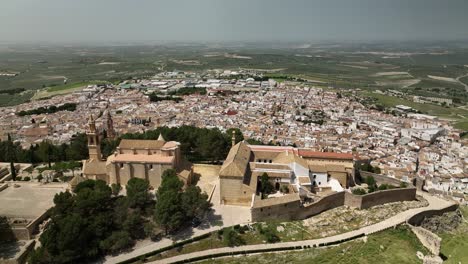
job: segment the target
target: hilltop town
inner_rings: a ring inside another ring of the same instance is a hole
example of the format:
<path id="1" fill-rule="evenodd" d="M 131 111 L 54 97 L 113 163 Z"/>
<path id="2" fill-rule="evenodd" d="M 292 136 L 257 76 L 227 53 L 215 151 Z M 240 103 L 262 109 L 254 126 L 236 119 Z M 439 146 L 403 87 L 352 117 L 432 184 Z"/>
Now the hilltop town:
<path id="1" fill-rule="evenodd" d="M 454 128 L 450 121 L 432 116 L 416 113 L 409 107 L 400 106 L 390 109 L 379 110 L 354 91 L 331 89 L 320 84 L 302 80 L 277 80 L 263 78 L 262 71 L 220 71 L 208 71 L 204 74 L 187 72 L 164 72 L 146 80 L 128 80 L 117 85 L 103 84 L 90 85 L 72 93 L 0 109 L 0 133 L 4 141 L 9 132 L 25 149 L 44 140 L 57 144 L 68 143 L 75 134 L 85 133 L 88 115 L 94 115 L 98 126 L 103 131 L 109 115 L 113 121 L 113 128 L 118 135 L 147 131 L 159 127 L 179 127 L 185 125 L 218 129 L 224 132 L 231 128 L 238 128 L 246 139 L 264 144 L 309 148 L 321 152 L 351 153 L 361 162 L 370 161 L 370 168 L 377 168 L 381 173 L 408 182 L 416 176 L 427 179 L 427 188 L 460 196 L 467 190 L 468 179 L 466 159 L 468 151 L 465 139 L 461 137 L 461 131 Z M 58 108 L 66 104 L 73 104 L 74 110 L 27 114 L 31 110 L 51 107 Z"/>

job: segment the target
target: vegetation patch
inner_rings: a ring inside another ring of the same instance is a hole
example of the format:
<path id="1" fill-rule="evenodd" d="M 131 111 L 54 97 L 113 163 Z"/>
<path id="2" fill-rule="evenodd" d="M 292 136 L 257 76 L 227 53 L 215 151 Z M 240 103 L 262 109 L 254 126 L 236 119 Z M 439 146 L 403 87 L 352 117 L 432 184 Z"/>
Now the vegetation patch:
<path id="1" fill-rule="evenodd" d="M 244 257 L 236 257 L 232 258 L 228 257 L 222 259 L 208 260 L 201 263 L 227 263 L 231 264 L 252 263 L 342 263 L 347 264 L 362 263 L 367 264 L 376 263 L 389 264 L 398 263 L 411 264 L 420 262 L 416 255 L 417 250 L 427 255 L 428 252 L 419 242 L 416 236 L 405 226 L 400 226 L 395 229 L 391 229 L 369 236 L 366 241 L 360 240 L 356 240 L 331 247 L 307 249 L 300 251 L 262 254 Z"/>

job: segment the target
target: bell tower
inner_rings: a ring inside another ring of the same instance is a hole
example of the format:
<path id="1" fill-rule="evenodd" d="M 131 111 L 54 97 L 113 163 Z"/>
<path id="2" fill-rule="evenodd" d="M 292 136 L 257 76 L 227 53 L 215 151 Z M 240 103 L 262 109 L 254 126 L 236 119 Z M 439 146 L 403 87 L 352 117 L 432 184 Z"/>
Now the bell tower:
<path id="1" fill-rule="evenodd" d="M 101 154 L 100 143 L 99 134 L 96 130 L 96 126 L 95 121 L 92 115 L 91 114 L 88 123 L 88 130 L 86 134 L 87 134 L 88 143 L 89 159 L 91 160 L 95 160 L 100 161 L 102 156 Z"/>

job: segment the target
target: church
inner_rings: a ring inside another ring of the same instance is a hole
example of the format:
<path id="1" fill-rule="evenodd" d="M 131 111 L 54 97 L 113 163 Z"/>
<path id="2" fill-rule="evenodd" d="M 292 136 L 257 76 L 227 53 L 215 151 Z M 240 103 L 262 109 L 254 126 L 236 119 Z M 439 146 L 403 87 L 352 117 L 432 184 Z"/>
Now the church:
<path id="1" fill-rule="evenodd" d="M 175 169 L 179 177 L 186 185 L 190 184 L 193 172 L 193 165 L 182 157 L 180 149 L 180 143 L 173 141 L 166 141 L 160 134 L 158 140 L 144 140 L 122 139 L 115 152 L 104 160 L 101 151 L 101 136 L 97 129 L 94 118 L 90 116 L 88 123 L 87 133 L 89 156 L 88 160 L 83 161 L 83 175 L 85 179 L 102 180 L 110 184 L 118 184 L 125 186 L 131 178 L 139 178 L 147 180 L 152 188 L 157 189 L 160 185 L 163 172 L 168 169 Z M 108 135 L 115 136 L 112 120 L 109 112 L 107 118 L 107 126 L 106 130 Z"/>

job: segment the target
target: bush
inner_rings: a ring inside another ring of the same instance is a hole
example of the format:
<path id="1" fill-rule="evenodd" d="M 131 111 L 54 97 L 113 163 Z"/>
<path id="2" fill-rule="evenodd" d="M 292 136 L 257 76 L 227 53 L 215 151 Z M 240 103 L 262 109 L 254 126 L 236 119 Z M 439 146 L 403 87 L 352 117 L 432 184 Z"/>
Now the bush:
<path id="1" fill-rule="evenodd" d="M 280 238 L 277 236 L 276 231 L 273 226 L 268 226 L 264 228 L 262 227 L 261 226 L 260 232 L 264 237 L 267 242 L 270 243 L 275 243 L 280 241 Z"/>
<path id="2" fill-rule="evenodd" d="M 230 247 L 238 246 L 246 244 L 245 243 L 245 242 L 234 229 L 230 228 L 223 232 L 223 240 L 226 245 Z"/>
<path id="3" fill-rule="evenodd" d="M 43 177 L 42 174 L 39 174 L 36 178 L 39 182 L 42 181 Z"/>
<path id="4" fill-rule="evenodd" d="M 381 184 L 378 188 L 378 190 L 385 190 L 390 189 L 390 188 L 388 184 Z"/>
<path id="5" fill-rule="evenodd" d="M 401 182 L 400 184 L 400 188 L 407 188 L 408 187 L 408 183 L 404 182 Z"/>
<path id="6" fill-rule="evenodd" d="M 366 191 L 362 188 L 356 188 L 352 190 L 352 193 L 355 195 L 362 195 L 366 194 Z"/>
<path id="7" fill-rule="evenodd" d="M 283 193 L 287 193 L 285 194 L 289 193 L 289 187 L 287 185 L 283 185 L 280 187 L 280 191 Z"/>
<path id="8" fill-rule="evenodd" d="M 23 181 L 30 181 L 31 179 L 31 178 L 27 176 L 23 178 Z"/>

